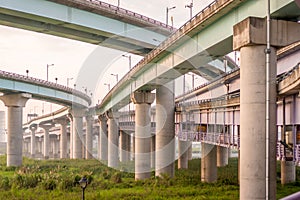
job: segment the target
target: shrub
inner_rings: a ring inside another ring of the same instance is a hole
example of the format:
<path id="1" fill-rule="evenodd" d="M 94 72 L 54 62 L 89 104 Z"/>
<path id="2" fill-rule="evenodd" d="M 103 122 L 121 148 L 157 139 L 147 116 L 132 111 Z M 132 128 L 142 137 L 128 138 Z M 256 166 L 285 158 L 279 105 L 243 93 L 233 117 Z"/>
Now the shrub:
<path id="1" fill-rule="evenodd" d="M 111 178 L 111 181 L 114 183 L 121 183 L 122 181 L 122 176 L 120 172 L 116 172 L 116 174 L 115 172 Z"/>
<path id="2" fill-rule="evenodd" d="M 63 191 L 72 191 L 72 190 L 74 186 L 74 179 L 65 177 L 63 178 L 62 178 L 58 186 L 59 189 Z"/>
<path id="3" fill-rule="evenodd" d="M 4 190 L 7 190 L 11 188 L 10 182 L 8 177 L 0 177 L 1 181 L 0 184 L 0 188 Z"/>
<path id="4" fill-rule="evenodd" d="M 44 180 L 42 183 L 44 189 L 47 190 L 52 190 L 56 189 L 56 185 L 57 185 L 56 181 L 53 179 L 47 179 L 49 180 Z"/>

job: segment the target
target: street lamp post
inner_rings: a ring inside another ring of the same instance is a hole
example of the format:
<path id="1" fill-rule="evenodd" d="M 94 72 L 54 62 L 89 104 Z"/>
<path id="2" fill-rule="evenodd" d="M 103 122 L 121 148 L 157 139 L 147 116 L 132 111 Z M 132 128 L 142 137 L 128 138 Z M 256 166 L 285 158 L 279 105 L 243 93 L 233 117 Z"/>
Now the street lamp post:
<path id="1" fill-rule="evenodd" d="M 67 78 L 67 87 L 69 87 L 69 81 L 74 79 L 72 78 Z"/>
<path id="2" fill-rule="evenodd" d="M 108 91 L 110 91 L 110 84 L 109 83 L 105 83 L 103 84 L 108 86 Z"/>
<path id="3" fill-rule="evenodd" d="M 111 75 L 116 77 L 116 81 L 118 84 L 118 74 L 111 74 Z"/>
<path id="4" fill-rule="evenodd" d="M 127 57 L 129 61 L 129 72 L 131 69 L 131 55 L 122 55 L 123 57 Z"/>
<path id="5" fill-rule="evenodd" d="M 57 85 L 58 78 L 56 76 L 55 80 Z"/>
<path id="6" fill-rule="evenodd" d="M 87 87 L 82 87 L 82 88 L 85 92 L 87 95 Z"/>
<path id="7" fill-rule="evenodd" d="M 127 57 L 129 61 L 129 71 L 131 70 L 131 55 L 122 55 L 123 57 Z M 129 112 L 129 116 L 130 116 L 130 100 L 129 100 L 129 104 L 128 104 L 128 112 Z M 130 91 L 131 93 L 132 91 Z M 133 90 L 131 89 L 131 90 Z"/>
<path id="8" fill-rule="evenodd" d="M 190 20 L 192 18 L 192 14 L 193 4 L 193 0 L 192 0 L 190 4 L 186 5 L 185 4 L 185 8 L 189 8 L 190 10 Z"/>
<path id="9" fill-rule="evenodd" d="M 28 76 L 29 70 L 26 70 L 27 77 L 28 79 Z"/>
<path id="10" fill-rule="evenodd" d="M 82 177 L 80 181 L 79 182 L 80 186 L 82 189 L 82 200 L 86 199 L 85 198 L 85 196 L 84 192 L 88 184 L 88 179 L 87 181 L 86 177 Z"/>
<path id="11" fill-rule="evenodd" d="M 48 76 L 49 68 L 50 66 L 54 66 L 54 64 L 47 64 L 47 82 L 48 80 Z"/>
<path id="12" fill-rule="evenodd" d="M 194 73 L 191 74 L 189 73 L 186 74 L 192 76 L 192 89 L 194 89 L 194 79 L 195 81 Z"/>
<path id="13" fill-rule="evenodd" d="M 176 6 L 172 6 L 174 7 L 167 7 L 166 10 L 166 25 L 168 25 L 168 19 L 169 11 L 176 8 Z"/>

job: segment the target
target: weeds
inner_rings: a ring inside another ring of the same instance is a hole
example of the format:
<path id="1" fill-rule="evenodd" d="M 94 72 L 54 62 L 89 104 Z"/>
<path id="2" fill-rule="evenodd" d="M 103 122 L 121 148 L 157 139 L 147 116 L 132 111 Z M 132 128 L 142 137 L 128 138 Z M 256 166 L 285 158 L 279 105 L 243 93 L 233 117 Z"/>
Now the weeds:
<path id="1" fill-rule="evenodd" d="M 200 159 L 189 161 L 189 170 L 176 170 L 174 179 L 165 174 L 163 174 L 159 177 L 155 177 L 153 172 L 150 179 L 135 181 L 133 173 L 122 172 L 109 168 L 96 160 L 54 160 L 40 161 L 24 158 L 23 167 L 5 167 L 6 158 L 0 155 L 0 199 L 49 199 L 53 200 L 58 199 L 80 199 L 81 189 L 77 183 L 84 175 L 88 180 L 88 186 L 86 190 L 86 199 L 141 199 L 145 200 L 150 199 L 228 199 L 239 199 L 239 189 L 237 177 L 237 159 L 231 159 L 228 166 L 219 168 L 218 171 L 218 181 L 213 184 L 202 183 L 200 176 Z M 277 189 L 279 198 L 294 192 L 299 188 L 300 182 L 296 182 L 285 186 L 278 185 Z M 298 169 L 297 174 L 297 180 L 300 180 L 300 174 Z"/>

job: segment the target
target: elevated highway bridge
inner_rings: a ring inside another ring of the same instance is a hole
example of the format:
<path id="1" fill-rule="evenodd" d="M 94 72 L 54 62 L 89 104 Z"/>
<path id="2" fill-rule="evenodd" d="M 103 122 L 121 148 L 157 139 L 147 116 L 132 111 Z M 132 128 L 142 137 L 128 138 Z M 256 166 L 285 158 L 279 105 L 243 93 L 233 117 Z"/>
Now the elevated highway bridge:
<path id="1" fill-rule="evenodd" d="M 156 175 L 160 176 L 164 172 L 174 177 L 175 143 L 175 117 L 174 80 L 179 77 L 189 72 L 198 70 L 199 74 L 206 75 L 213 80 L 214 74 L 206 72 L 208 67 L 203 67 L 212 61 L 221 58 L 234 50 L 240 50 L 241 54 L 240 83 L 240 118 L 224 117 L 224 109 L 218 118 L 218 112 L 212 112 L 211 118 L 206 112 L 206 123 L 213 123 L 206 128 L 208 133 L 218 133 L 224 125 L 224 119 L 239 119 L 239 121 L 231 122 L 235 126 L 232 130 L 240 132 L 240 199 L 275 199 L 276 191 L 276 118 L 276 103 L 277 99 L 276 84 L 276 48 L 283 47 L 300 40 L 299 35 L 300 27 L 298 21 L 300 14 L 300 10 L 295 1 L 289 0 L 272 2 L 270 9 L 271 20 L 265 20 L 267 7 L 262 1 L 250 0 L 218 0 L 208 6 L 151 51 L 127 74 L 118 83 L 107 95 L 100 104 L 93 109 L 98 117 L 100 123 L 101 159 L 107 161 L 109 167 L 119 167 L 118 152 L 119 130 L 118 120 L 120 116 L 119 110 L 132 101 L 135 105 L 135 176 L 136 180 L 149 178 L 151 169 L 152 144 L 155 143 L 155 167 Z M 282 101 L 283 125 L 283 133 L 290 131 L 297 131 L 295 112 L 296 114 L 297 96 L 293 93 L 286 93 L 291 90 L 297 91 L 297 85 L 294 80 L 283 79 L 279 84 L 283 95 L 287 94 Z M 213 144 L 202 143 L 201 180 L 205 182 L 214 182 L 217 178 L 216 156 L 218 148 Z M 82 117 L 87 110 L 73 111 L 72 120 L 72 151 L 73 158 L 82 158 L 82 151 L 80 137 L 82 137 Z M 154 141 L 152 138 L 150 108 L 156 97 L 156 132 Z M 179 158 L 180 167 L 185 168 L 187 161 L 186 150 L 189 144 L 183 141 L 179 146 L 180 151 L 183 152 Z M 282 162 L 282 174 L 294 170 L 287 160 Z M 287 121 L 285 112 L 288 107 L 292 111 L 290 119 L 292 126 L 288 127 L 284 125 Z M 87 136 L 91 129 L 91 121 L 89 116 L 86 121 Z M 184 111 L 180 121 L 190 121 L 188 113 Z M 122 149 L 125 142 L 130 140 L 121 132 Z M 90 137 L 86 137 L 87 142 L 86 149 L 90 148 Z M 217 126 L 219 119 L 223 119 L 223 126 Z M 232 90 L 230 83 L 223 82 L 229 85 L 228 91 Z M 266 29 L 271 25 L 272 31 Z M 265 35 L 272 39 L 267 41 Z M 126 159 L 121 154 L 121 160 Z M 2 1 L 7 5 L 9 1 Z M 49 1 L 40 1 L 46 4 Z M 22 9 L 29 7 L 23 5 Z M 293 72 L 293 77 L 298 77 Z M 61 23 L 65 26 L 69 23 Z M 232 78 L 233 82 L 238 79 Z M 156 90 L 155 94 L 150 92 Z"/>

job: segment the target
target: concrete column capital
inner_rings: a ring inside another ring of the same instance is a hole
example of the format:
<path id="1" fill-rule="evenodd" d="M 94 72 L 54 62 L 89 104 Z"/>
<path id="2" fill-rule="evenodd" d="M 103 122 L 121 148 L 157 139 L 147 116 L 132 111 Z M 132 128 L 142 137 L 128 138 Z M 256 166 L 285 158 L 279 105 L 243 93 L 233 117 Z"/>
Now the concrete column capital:
<path id="1" fill-rule="evenodd" d="M 65 117 L 67 118 L 55 119 L 54 122 L 56 124 L 65 125 L 69 124 L 68 123 L 69 116 Z"/>
<path id="2" fill-rule="evenodd" d="M 100 114 L 102 115 L 98 115 L 98 119 L 100 122 L 105 121 L 107 121 L 107 118 L 105 114 Z"/>
<path id="3" fill-rule="evenodd" d="M 87 110 L 88 109 L 80 108 L 71 108 L 73 109 L 69 109 L 69 113 L 73 116 L 71 117 L 81 117 L 86 116 Z"/>
<path id="4" fill-rule="evenodd" d="M 233 27 L 233 50 L 238 50 L 244 46 L 261 45 L 266 45 L 267 41 L 266 42 L 267 28 L 267 22 L 266 18 L 249 17 L 244 20 L 240 22 Z M 282 47 L 296 42 L 300 40 L 300 24 L 296 22 L 272 19 L 271 22 L 271 32 L 270 30 L 271 36 L 271 46 L 278 47 Z"/>
<path id="5" fill-rule="evenodd" d="M 131 100 L 132 100 L 134 104 L 152 104 L 155 98 L 155 94 L 150 92 L 135 92 L 131 94 Z"/>
<path id="6" fill-rule="evenodd" d="M 106 117 L 109 119 L 114 119 L 112 118 L 117 119 L 120 117 L 120 113 L 118 111 L 111 109 L 106 112 Z"/>
<path id="7" fill-rule="evenodd" d="M 5 106 L 12 107 L 25 107 L 25 105 L 28 99 L 29 99 L 33 96 L 31 94 L 25 93 L 20 93 L 16 94 L 6 94 L 2 96 L 0 96 L 0 100 L 2 100 L 5 105 Z"/>
<path id="8" fill-rule="evenodd" d="M 93 120 L 93 116 L 91 115 L 87 115 L 85 117 L 87 122 L 88 121 L 92 121 Z"/>
<path id="9" fill-rule="evenodd" d="M 39 128 L 40 127 L 46 131 L 49 131 L 53 126 L 54 128 L 54 124 L 50 123 L 51 124 L 39 124 Z"/>
<path id="10" fill-rule="evenodd" d="M 29 129 L 32 131 L 30 132 L 35 132 L 37 129 L 37 124 L 31 124 L 29 127 Z"/>

